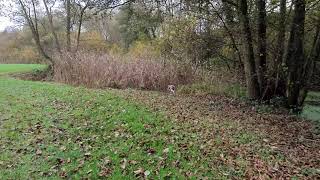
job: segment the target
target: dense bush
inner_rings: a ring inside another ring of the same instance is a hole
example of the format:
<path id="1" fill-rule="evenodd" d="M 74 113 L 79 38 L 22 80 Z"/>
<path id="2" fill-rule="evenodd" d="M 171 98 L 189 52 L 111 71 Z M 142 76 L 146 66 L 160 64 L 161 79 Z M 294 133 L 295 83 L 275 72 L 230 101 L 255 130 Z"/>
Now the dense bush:
<path id="1" fill-rule="evenodd" d="M 41 63 L 42 61 L 42 59 L 37 52 L 33 47 L 25 47 L 21 48 L 16 48 L 10 49 L 8 48 L 0 49 L 0 63 L 20 63 L 24 64 L 35 63 Z"/>
<path id="2" fill-rule="evenodd" d="M 111 46 L 111 45 L 107 43 L 99 33 L 95 31 L 91 31 L 93 32 L 86 32 L 82 33 L 82 35 L 80 39 L 79 49 L 84 49 L 88 51 L 97 52 L 105 52 L 109 50 Z"/>
<path id="3" fill-rule="evenodd" d="M 203 66 L 208 65 L 210 60 L 216 56 L 220 50 L 223 44 L 223 40 L 218 35 L 213 35 L 211 30 L 205 29 L 201 29 L 197 21 L 192 19 L 182 19 L 178 20 L 174 20 L 163 25 L 163 36 L 158 39 L 162 55 L 175 60 L 195 66 Z"/>
<path id="4" fill-rule="evenodd" d="M 24 39 L 20 38 L 19 34 L 15 32 L 2 32 L 4 33 L 0 33 L 0 63 L 25 63 L 23 64 L 30 63 L 40 63 L 42 60 L 41 55 L 40 57 L 35 47 L 30 44 L 32 43 L 27 44 L 27 43 Z"/>
<path id="5" fill-rule="evenodd" d="M 173 63 L 167 63 L 164 65 L 161 61 L 149 58 L 139 58 L 120 56 L 113 56 L 106 54 L 102 54 L 83 52 L 76 53 L 65 53 L 61 56 L 57 56 L 55 59 L 55 63 L 54 80 L 61 82 L 76 85 L 84 85 L 90 87 L 105 88 L 103 87 L 124 88 L 135 88 L 151 90 L 165 90 L 169 84 L 176 84 L 174 85 L 192 83 L 195 79 L 194 74 L 189 66 L 179 66 Z"/>

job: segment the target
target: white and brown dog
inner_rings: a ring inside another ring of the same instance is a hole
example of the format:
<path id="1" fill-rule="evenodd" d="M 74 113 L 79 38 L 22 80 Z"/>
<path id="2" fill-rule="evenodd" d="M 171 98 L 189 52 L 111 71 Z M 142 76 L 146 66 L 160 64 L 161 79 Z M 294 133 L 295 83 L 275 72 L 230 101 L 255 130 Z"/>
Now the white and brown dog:
<path id="1" fill-rule="evenodd" d="M 167 89 L 170 94 L 175 95 L 176 89 L 175 85 L 168 85 L 168 88 Z"/>

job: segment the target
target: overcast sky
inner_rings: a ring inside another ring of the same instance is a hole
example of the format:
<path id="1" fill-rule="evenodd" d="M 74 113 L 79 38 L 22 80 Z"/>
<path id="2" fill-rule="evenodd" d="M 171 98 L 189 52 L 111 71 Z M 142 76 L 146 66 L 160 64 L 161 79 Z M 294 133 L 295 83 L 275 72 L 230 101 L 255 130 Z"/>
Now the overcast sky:
<path id="1" fill-rule="evenodd" d="M 0 16 L 0 32 L 1 32 L 8 26 L 12 26 L 13 24 L 10 20 L 9 18 Z"/>

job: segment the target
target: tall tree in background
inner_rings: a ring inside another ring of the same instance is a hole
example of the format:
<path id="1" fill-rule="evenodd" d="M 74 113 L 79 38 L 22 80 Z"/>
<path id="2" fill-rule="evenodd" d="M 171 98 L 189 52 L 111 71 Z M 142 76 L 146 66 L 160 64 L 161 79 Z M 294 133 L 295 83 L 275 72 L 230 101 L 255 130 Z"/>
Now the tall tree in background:
<path id="1" fill-rule="evenodd" d="M 66 32 L 67 46 L 67 50 L 70 51 L 71 49 L 71 3 L 70 1 L 72 0 L 66 0 L 66 6 L 65 4 L 66 10 Z"/>
<path id="2" fill-rule="evenodd" d="M 305 80 L 302 75 L 304 70 L 305 59 L 304 48 L 304 34 L 305 12 L 306 14 L 305 7 L 305 0 L 294 0 L 294 11 L 292 23 L 291 27 L 289 40 L 287 52 L 286 63 L 288 68 L 287 81 L 287 89 L 288 107 L 295 107 L 300 106 L 301 100 L 299 103 L 300 93 L 301 89 L 305 86 Z"/>
<path id="3" fill-rule="evenodd" d="M 261 98 L 263 99 L 266 94 L 265 90 L 266 80 L 266 76 L 267 68 L 266 64 L 267 54 L 266 48 L 267 44 L 266 29 L 266 1 L 264 0 L 257 0 L 257 13 L 258 11 L 257 18 L 257 28 L 258 40 L 257 44 L 258 48 L 257 70 L 259 83 L 260 89 Z"/>
<path id="4" fill-rule="evenodd" d="M 78 50 L 80 42 L 81 33 L 86 15 L 88 15 L 87 18 L 88 19 L 89 19 L 98 14 L 101 12 L 105 11 L 105 10 L 114 8 L 119 7 L 132 1 L 134 0 L 128 0 L 123 2 L 119 0 L 76 0 L 73 2 L 77 10 L 77 15 L 78 25 L 76 39 L 76 50 Z M 90 9 L 90 14 L 87 14 L 87 10 L 88 12 Z"/>
<path id="5" fill-rule="evenodd" d="M 274 81 L 269 84 L 272 84 L 271 87 L 272 94 L 279 95 L 284 95 L 283 90 L 282 90 L 284 86 L 282 85 L 284 84 L 283 77 L 283 72 L 281 67 L 282 67 L 284 52 L 285 48 L 286 30 L 286 9 L 287 9 L 286 5 L 287 1 L 285 0 L 280 0 L 280 8 L 278 32 L 277 38 L 275 58 L 273 62 L 273 68 L 272 72 L 273 79 L 268 81 Z"/>
<path id="6" fill-rule="evenodd" d="M 25 19 L 32 33 L 32 35 L 39 53 L 53 65 L 54 63 L 53 61 L 45 51 L 42 45 L 40 40 L 40 36 L 38 26 L 38 19 L 37 15 L 36 6 L 39 2 L 37 2 L 34 0 L 29 1 L 31 2 L 27 2 L 28 4 L 22 0 L 18 0 L 19 9 L 20 7 L 21 9 L 21 13 Z M 31 5 L 31 7 L 27 6 L 30 5 Z"/>
<path id="7" fill-rule="evenodd" d="M 237 62 L 239 67 L 240 71 L 243 71 L 243 64 L 240 50 L 236 39 L 234 36 L 235 22 L 235 18 L 236 14 L 234 10 L 234 7 L 238 7 L 233 2 L 233 1 L 226 0 L 222 0 L 222 7 L 223 11 L 222 13 L 224 14 L 225 20 L 223 18 L 216 10 L 216 13 L 217 15 L 222 22 L 225 30 L 231 41 L 232 47 L 234 51 L 234 53 L 238 56 L 236 57 L 233 53 L 232 58 L 233 59 L 238 59 L 235 64 L 235 66 Z M 211 2 L 211 6 L 213 6 L 212 4 Z"/>
<path id="8" fill-rule="evenodd" d="M 241 24 L 243 36 L 243 41 L 245 50 L 246 58 L 244 59 L 244 63 L 246 82 L 247 87 L 248 95 L 250 99 L 260 99 L 260 91 L 257 73 L 256 68 L 254 51 L 253 46 L 253 42 L 248 13 L 248 5 L 246 0 L 239 0 L 239 6 L 238 10 L 239 12 L 239 16 Z"/>
<path id="9" fill-rule="evenodd" d="M 298 100 L 298 105 L 302 105 L 307 95 L 308 91 L 310 87 L 312 77 L 316 67 L 316 62 L 319 61 L 320 61 L 320 18 L 319 16 L 316 20 L 316 25 L 315 23 L 316 28 L 315 29 L 315 33 L 313 41 L 310 52 L 308 56 L 305 56 L 305 58 L 307 58 L 303 68 L 302 79 L 305 81 L 303 86 L 300 90 L 300 96 Z"/>
<path id="10" fill-rule="evenodd" d="M 47 0 L 43 0 L 43 4 L 44 4 L 47 16 L 49 23 L 50 30 L 53 36 L 57 51 L 60 53 L 61 53 L 61 48 L 59 40 L 56 32 L 55 29 L 53 21 L 52 9 L 48 7 L 48 2 Z M 54 4 L 51 6 L 54 6 L 55 2 L 56 1 L 52 2 Z"/>
<path id="11" fill-rule="evenodd" d="M 89 0 L 84 0 L 86 1 L 79 0 L 81 1 L 76 1 L 75 3 L 78 8 L 78 26 L 76 40 L 76 50 L 78 50 L 80 42 L 80 39 L 82 27 L 84 18 L 86 11 L 90 6 L 91 1 Z"/>

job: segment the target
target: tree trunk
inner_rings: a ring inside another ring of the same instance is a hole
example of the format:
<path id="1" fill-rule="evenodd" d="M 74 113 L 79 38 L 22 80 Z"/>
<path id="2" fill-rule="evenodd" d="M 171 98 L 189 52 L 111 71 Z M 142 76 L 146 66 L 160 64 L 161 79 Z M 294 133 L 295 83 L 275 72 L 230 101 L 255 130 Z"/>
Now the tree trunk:
<path id="1" fill-rule="evenodd" d="M 70 33 L 71 27 L 71 16 L 70 9 L 71 7 L 70 0 L 66 0 L 66 10 L 67 14 L 66 21 L 66 34 L 67 38 L 66 36 L 67 40 L 67 50 L 70 51 L 71 49 L 71 31 Z"/>
<path id="2" fill-rule="evenodd" d="M 310 51 L 309 60 L 310 60 L 314 62 L 318 60 L 319 60 L 320 56 L 320 20 L 319 18 L 317 27 L 314 40 L 311 52 Z"/>
<path id="3" fill-rule="evenodd" d="M 226 24 L 230 27 L 232 27 L 234 23 L 234 12 L 231 6 L 227 0 L 222 0 L 222 6 L 226 21 Z"/>
<path id="4" fill-rule="evenodd" d="M 248 14 L 248 10 L 247 1 L 245 0 L 240 0 L 239 3 L 239 15 L 241 23 L 242 32 L 244 36 L 243 41 L 244 41 L 246 56 L 247 56 L 244 60 L 245 73 L 246 79 L 247 90 L 249 98 L 252 99 L 258 100 L 260 97 L 260 93 L 259 84 L 256 71 L 255 61 L 254 54 L 252 37 L 249 20 Z"/>
<path id="5" fill-rule="evenodd" d="M 38 32 L 38 19 L 36 9 L 35 1 L 34 0 L 30 1 L 32 2 L 32 5 L 34 13 L 34 20 L 35 18 L 34 23 L 34 27 L 37 32 Z"/>
<path id="6" fill-rule="evenodd" d="M 258 36 L 258 41 L 257 45 L 258 47 L 258 51 L 257 68 L 258 79 L 260 88 L 260 93 L 261 95 L 264 94 L 266 82 L 266 70 L 267 72 L 266 64 L 266 60 L 267 56 L 266 49 L 267 42 L 266 33 L 266 4 L 265 0 L 257 0 L 258 16 L 257 22 Z"/>
<path id="7" fill-rule="evenodd" d="M 234 61 L 234 66 L 236 66 L 238 62 L 238 64 L 239 70 L 243 71 L 243 64 L 240 51 L 238 47 L 232 31 L 234 28 L 235 23 L 234 22 L 234 11 L 233 9 L 227 0 L 222 0 L 223 12 L 225 17 L 225 21 L 223 18 L 224 17 L 220 15 L 218 11 L 216 11 L 217 16 L 218 16 L 222 23 L 224 28 L 225 28 L 226 32 L 229 36 L 231 41 L 232 46 L 235 52 L 234 52 L 235 54 L 232 55 L 234 59 L 238 58 L 238 61 Z M 213 3 L 212 6 L 214 7 Z M 235 53 L 237 56 L 236 58 Z"/>
<path id="8" fill-rule="evenodd" d="M 276 47 L 277 52 L 275 61 L 275 65 L 277 66 L 282 63 L 283 59 L 284 49 L 285 41 L 286 21 L 286 0 L 281 0 L 280 2 L 280 6 L 279 23 L 279 31 L 277 37 L 277 43 Z"/>
<path id="9" fill-rule="evenodd" d="M 52 35 L 53 35 L 56 46 L 57 51 L 60 53 L 61 53 L 61 49 L 57 34 L 56 34 L 53 23 L 53 18 L 51 12 L 48 7 L 46 0 L 43 0 L 43 3 L 45 7 L 47 16 L 48 18 L 50 28 Z"/>
<path id="10" fill-rule="evenodd" d="M 319 18 L 314 39 L 313 45 L 311 49 L 310 54 L 304 68 L 303 78 L 307 80 L 306 84 L 304 86 L 301 91 L 299 100 L 298 101 L 299 105 L 303 105 L 303 104 L 308 92 L 308 88 L 311 82 L 312 77 L 314 72 L 315 64 L 316 61 L 320 59 L 320 20 Z"/>
<path id="11" fill-rule="evenodd" d="M 76 50 L 78 50 L 80 42 L 81 31 L 82 27 L 83 20 L 83 16 L 86 9 L 87 8 L 83 8 L 80 13 L 78 25 L 77 39 L 76 46 Z"/>
<path id="12" fill-rule="evenodd" d="M 280 0 L 280 10 L 279 19 L 280 17 L 279 24 L 279 31 L 277 37 L 276 54 L 275 59 L 273 63 L 273 76 L 275 80 L 273 90 L 273 94 L 276 95 L 284 95 L 284 92 L 282 92 L 282 84 L 285 84 L 283 79 L 283 74 L 282 65 L 284 53 L 285 44 L 286 30 L 286 0 Z"/>
<path id="13" fill-rule="evenodd" d="M 305 85 L 305 79 L 303 79 L 303 74 L 305 62 L 304 51 L 304 32 L 305 10 L 305 0 L 294 0 L 294 13 L 291 28 L 286 60 L 287 68 L 288 66 L 287 83 L 287 96 L 288 100 L 287 104 L 289 108 L 293 108 L 294 109 L 298 108 L 301 104 L 299 104 L 299 98 L 301 94 L 301 90 Z"/>

